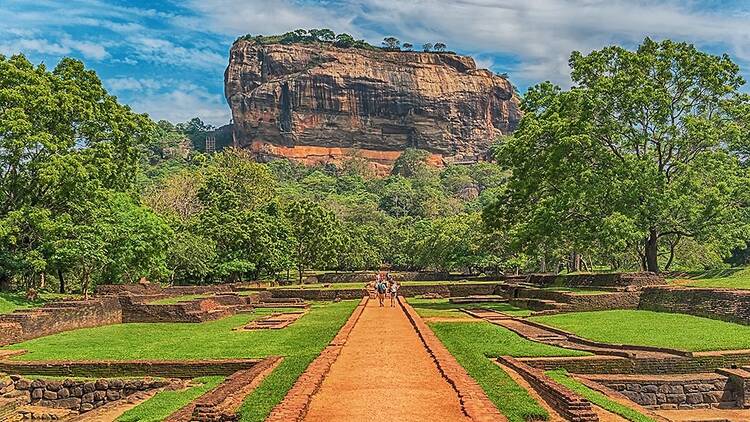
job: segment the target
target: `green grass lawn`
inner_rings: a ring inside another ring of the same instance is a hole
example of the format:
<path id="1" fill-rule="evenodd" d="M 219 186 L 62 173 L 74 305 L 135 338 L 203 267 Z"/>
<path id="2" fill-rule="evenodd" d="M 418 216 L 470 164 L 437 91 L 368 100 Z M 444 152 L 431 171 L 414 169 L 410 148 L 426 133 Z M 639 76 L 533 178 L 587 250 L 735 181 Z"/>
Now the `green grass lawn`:
<path id="1" fill-rule="evenodd" d="M 533 320 L 572 332 L 582 337 L 603 342 L 664 347 L 689 351 L 699 351 L 745 349 L 750 348 L 750 326 L 720 321 L 688 315 L 635 310 L 615 310 L 607 311 L 584 312 L 532 317 Z"/>
<path id="2" fill-rule="evenodd" d="M 471 316 L 460 311 L 463 309 L 468 309 L 481 307 L 495 310 L 516 316 L 527 316 L 531 314 L 530 310 L 523 309 L 515 307 L 506 303 L 497 303 L 489 302 L 462 304 L 454 304 L 449 302 L 448 299 L 429 299 L 409 298 L 408 302 L 422 318 L 426 318 L 430 317 L 453 318 L 467 318 Z"/>
<path id="3" fill-rule="evenodd" d="M 551 378 L 587 399 L 591 402 L 606 410 L 621 416 L 629 421 L 636 422 L 655 422 L 655 420 L 635 410 L 614 401 L 610 399 L 605 395 L 597 391 L 591 389 L 569 376 L 565 370 L 555 370 L 546 372 Z"/>
<path id="4" fill-rule="evenodd" d="M 34 301 L 27 300 L 25 293 L 0 293 L 0 314 L 10 313 L 18 309 L 24 309 L 42 306 L 46 302 L 57 299 L 61 299 L 69 296 L 69 295 L 53 293 L 40 293 L 38 299 Z"/>
<path id="5" fill-rule="evenodd" d="M 225 378 L 221 376 L 208 376 L 192 379 L 197 385 L 181 391 L 162 391 L 144 402 L 122 414 L 117 420 L 119 422 L 158 422 L 163 420 L 171 414 L 183 407 L 203 394 L 211 390 L 220 384 Z"/>
<path id="6" fill-rule="evenodd" d="M 434 332 L 463 367 L 481 386 L 499 410 L 513 422 L 524 422 L 528 420 L 546 420 L 549 416 L 545 409 L 538 404 L 529 394 L 489 358 L 503 355 L 520 356 L 580 356 L 586 353 L 549 346 L 527 340 L 508 330 L 484 321 L 479 322 L 461 323 L 441 322 L 429 324 Z"/>
<path id="7" fill-rule="evenodd" d="M 688 278 L 672 280 L 674 284 L 692 287 L 719 288 L 726 288 L 750 290 L 750 268 L 732 268 L 730 269 L 716 270 L 699 273 L 694 273 L 688 274 Z"/>
<path id="8" fill-rule="evenodd" d="M 284 360 L 248 398 L 241 411 L 242 421 L 262 421 L 276 404 L 280 401 L 302 372 L 332 339 L 354 309 L 358 301 L 343 301 L 338 303 L 313 303 L 308 313 L 289 327 L 279 330 L 231 331 L 236 327 L 246 324 L 250 320 L 279 310 L 276 309 L 259 309 L 252 315 L 242 314 L 201 324 L 149 323 L 122 324 L 70 331 L 36 339 L 6 347 L 12 349 L 27 349 L 28 353 L 17 358 L 24 360 L 116 360 L 149 359 L 160 360 L 181 359 L 260 358 L 272 355 L 285 356 Z"/>
<path id="9" fill-rule="evenodd" d="M 180 296 L 161 299 L 149 302 L 149 304 L 155 304 L 162 305 L 175 304 L 179 302 L 185 301 L 189 301 L 197 299 L 206 298 L 214 295 L 212 294 L 193 294 L 187 295 Z"/>

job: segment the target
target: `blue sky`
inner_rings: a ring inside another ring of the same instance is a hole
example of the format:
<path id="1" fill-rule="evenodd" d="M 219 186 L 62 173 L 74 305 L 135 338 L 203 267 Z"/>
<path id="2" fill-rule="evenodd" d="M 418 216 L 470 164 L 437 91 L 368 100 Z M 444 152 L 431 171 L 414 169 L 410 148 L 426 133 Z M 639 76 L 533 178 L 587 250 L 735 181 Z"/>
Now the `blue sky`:
<path id="1" fill-rule="evenodd" d="M 645 36 L 688 41 L 713 54 L 728 53 L 742 68 L 746 79 L 750 78 L 750 1 L 499 0 L 184 0 L 180 1 L 104 0 L 0 0 L 0 54 L 24 53 L 34 62 L 52 66 L 63 56 L 77 57 L 97 71 L 109 90 L 137 111 L 150 113 L 151 117 L 179 122 L 197 116 L 216 126 L 228 122 L 231 115 L 223 97 L 223 73 L 232 41 L 242 34 L 273 34 L 301 28 L 328 27 L 337 32 L 347 32 L 376 44 L 385 36 L 392 35 L 416 45 L 440 40 L 459 53 L 472 55 L 480 66 L 507 73 L 522 91 L 539 81 L 550 80 L 562 85 L 569 85 L 567 58 L 572 50 L 587 52 L 612 43 L 634 48 Z"/>

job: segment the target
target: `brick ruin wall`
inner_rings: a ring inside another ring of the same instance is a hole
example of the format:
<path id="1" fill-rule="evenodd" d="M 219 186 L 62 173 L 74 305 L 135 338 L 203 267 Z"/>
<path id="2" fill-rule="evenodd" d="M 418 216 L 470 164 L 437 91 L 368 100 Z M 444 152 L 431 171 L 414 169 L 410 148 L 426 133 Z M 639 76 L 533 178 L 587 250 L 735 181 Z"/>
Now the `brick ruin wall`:
<path id="1" fill-rule="evenodd" d="M 568 304 L 570 306 L 565 311 L 591 311 L 617 309 L 637 309 L 640 301 L 640 291 L 605 292 L 594 294 L 577 294 L 570 292 L 547 290 L 536 288 L 516 286 L 508 286 L 504 293 L 510 298 L 529 298 L 547 300 Z"/>
<path id="2" fill-rule="evenodd" d="M 99 298 L 86 301 L 63 301 L 50 303 L 38 308 L 20 310 L 9 314 L 0 315 L 0 345 L 6 345 L 75 329 L 122 323 L 122 310 L 116 297 L 110 298 Z"/>
<path id="3" fill-rule="evenodd" d="M 92 361 L 70 362 L 48 361 L 18 361 L 4 360 L 0 361 L 0 372 L 14 374 L 59 377 L 100 377 L 104 378 L 119 377 L 134 377 L 147 376 L 171 378 L 192 378 L 215 375 L 229 375 L 241 370 L 249 369 L 262 362 L 262 359 L 217 359 L 215 360 L 173 360 L 153 361 L 149 360 L 127 361 Z"/>
<path id="4" fill-rule="evenodd" d="M 620 287 L 660 285 L 666 284 L 665 280 L 659 274 L 645 272 L 641 273 L 597 273 L 568 275 L 546 274 L 530 274 L 526 279 L 527 283 L 543 286 L 547 286 L 558 285 L 572 287 Z"/>
<path id="5" fill-rule="evenodd" d="M 457 281 L 461 280 L 476 281 L 496 281 L 506 279 L 502 276 L 478 276 L 458 274 L 453 274 L 442 272 L 390 272 L 394 279 L 398 281 Z M 375 279 L 377 272 L 371 271 L 363 272 L 337 273 L 327 273 L 308 278 L 309 281 L 316 281 L 322 283 L 346 283 L 359 282 L 364 283 L 369 282 Z"/>
<path id="6" fill-rule="evenodd" d="M 104 405 L 110 402 L 119 400 L 139 391 L 145 391 L 162 388 L 168 385 L 168 381 L 149 379 L 101 379 L 88 381 L 67 379 L 62 381 L 38 379 L 32 380 L 15 376 L 0 381 L 0 391 L 4 394 L 13 392 L 23 397 L 29 404 L 52 408 L 70 409 L 81 412 L 86 412 Z"/>
<path id="7" fill-rule="evenodd" d="M 428 294 L 436 294 L 442 297 L 459 297 L 475 295 L 488 295 L 503 294 L 499 284 L 491 283 L 463 283 L 459 284 L 423 285 L 402 285 L 399 291 L 399 295 L 406 297 L 411 297 Z M 339 299 L 343 300 L 352 299 L 359 299 L 363 297 L 363 288 L 337 289 L 306 289 L 294 288 L 286 289 L 282 288 L 269 290 L 274 298 L 300 298 L 306 300 L 332 300 Z"/>
<path id="8" fill-rule="evenodd" d="M 598 415 L 594 412 L 590 402 L 571 390 L 555 381 L 540 370 L 532 367 L 518 360 L 508 356 L 501 356 L 497 361 L 515 371 L 529 383 L 550 406 L 568 421 L 585 422 L 595 422 L 599 420 Z"/>
<path id="9" fill-rule="evenodd" d="M 269 292 L 260 292 L 244 296 L 233 294 L 217 295 L 210 298 L 202 299 L 170 305 L 152 305 L 142 301 L 153 296 L 136 296 L 124 294 L 119 296 L 103 296 L 84 301 L 66 300 L 48 303 L 39 308 L 23 309 L 7 314 L 0 314 L 0 346 L 3 346 L 71 330 L 130 322 L 200 322 L 230 315 L 241 309 L 270 296 Z"/>
<path id="10" fill-rule="evenodd" d="M 743 324 L 750 325 L 750 291 L 722 289 L 675 287 L 648 287 L 643 289 L 640 302 L 639 309 L 663 312 L 681 313 Z"/>
<path id="11" fill-rule="evenodd" d="M 122 322 L 126 323 L 179 322 L 202 322 L 230 315 L 242 308 L 257 302 L 260 295 L 256 294 L 241 296 L 234 294 L 219 294 L 214 296 L 171 304 L 155 304 L 143 302 L 142 297 L 126 295 L 118 296 L 122 310 Z"/>
<path id="12" fill-rule="evenodd" d="M 737 389 L 737 383 L 730 383 L 728 377 L 713 373 L 704 373 L 700 374 L 673 376 L 633 376 L 601 375 L 586 377 L 590 380 L 594 381 L 620 393 L 636 403 L 650 409 L 672 410 L 677 409 L 736 408 L 743 406 L 743 391 Z"/>
<path id="13" fill-rule="evenodd" d="M 523 358 L 519 360 L 533 367 L 544 370 L 564 369 L 572 373 L 588 375 L 593 374 L 692 374 L 706 372 L 713 372 L 721 368 L 740 367 L 750 365 L 750 353 L 724 353 L 720 354 L 703 355 L 690 357 L 678 357 L 665 359 L 657 358 L 647 358 L 631 359 L 598 357 L 592 358 Z"/>

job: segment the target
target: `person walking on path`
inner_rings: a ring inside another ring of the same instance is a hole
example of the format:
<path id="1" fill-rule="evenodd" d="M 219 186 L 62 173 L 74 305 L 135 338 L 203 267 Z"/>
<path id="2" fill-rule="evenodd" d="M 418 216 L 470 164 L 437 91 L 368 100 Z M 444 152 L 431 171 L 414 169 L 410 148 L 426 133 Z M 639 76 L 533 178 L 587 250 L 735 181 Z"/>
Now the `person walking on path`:
<path id="1" fill-rule="evenodd" d="M 379 302 L 380 307 L 384 307 L 384 302 L 385 294 L 387 290 L 387 286 L 385 282 L 381 280 L 379 280 L 376 286 Z"/>
<path id="2" fill-rule="evenodd" d="M 395 306 L 394 302 L 396 299 L 398 294 L 399 284 L 394 280 L 391 281 L 390 290 L 390 303 L 391 307 Z"/>

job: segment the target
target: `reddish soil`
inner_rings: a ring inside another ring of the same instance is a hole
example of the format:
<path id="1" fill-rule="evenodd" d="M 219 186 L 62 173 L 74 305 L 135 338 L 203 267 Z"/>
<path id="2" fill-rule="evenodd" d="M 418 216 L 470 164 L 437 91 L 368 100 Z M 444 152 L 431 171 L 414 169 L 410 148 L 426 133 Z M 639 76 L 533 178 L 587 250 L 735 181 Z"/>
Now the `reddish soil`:
<path id="1" fill-rule="evenodd" d="M 455 391 L 442 376 L 400 306 L 380 308 L 377 300 L 370 300 L 317 393 L 312 398 L 305 420 L 314 422 L 338 420 L 353 421 L 380 421 L 385 420 L 412 421 L 440 420 L 445 421 L 468 421 Z"/>

